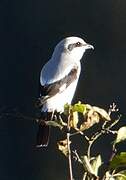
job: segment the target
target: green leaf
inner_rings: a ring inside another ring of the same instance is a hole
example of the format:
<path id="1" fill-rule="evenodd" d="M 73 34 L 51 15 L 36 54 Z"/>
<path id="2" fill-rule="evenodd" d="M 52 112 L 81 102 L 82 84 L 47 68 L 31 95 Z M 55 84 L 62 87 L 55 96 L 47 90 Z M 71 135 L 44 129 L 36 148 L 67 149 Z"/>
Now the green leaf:
<path id="1" fill-rule="evenodd" d="M 117 136 L 115 141 L 115 145 L 116 144 L 122 141 L 126 140 L 126 126 L 124 126 L 120 128 L 117 132 Z"/>
<path id="2" fill-rule="evenodd" d="M 120 152 L 122 153 L 115 155 L 117 156 L 114 156 L 110 163 L 110 170 L 112 168 L 113 169 L 121 167 L 126 167 L 126 152 Z"/>
<path id="3" fill-rule="evenodd" d="M 126 180 L 126 170 L 122 170 L 124 171 L 121 171 L 116 174 L 114 174 L 114 176 L 115 180 Z"/>
<path id="4" fill-rule="evenodd" d="M 77 102 L 79 103 L 74 104 L 72 108 L 73 111 L 76 111 L 81 113 L 85 113 L 86 111 L 86 105 L 82 104 L 80 103 L 82 102 Z"/>
<path id="5" fill-rule="evenodd" d="M 69 115 L 70 109 L 71 109 L 71 105 L 69 105 L 68 103 L 64 105 L 64 113 L 65 115 Z"/>
<path id="6" fill-rule="evenodd" d="M 95 156 L 95 160 L 94 158 L 91 163 L 92 167 L 93 170 L 96 176 L 98 175 L 98 171 L 100 166 L 101 166 L 102 162 L 101 157 L 99 154 L 96 158 Z"/>

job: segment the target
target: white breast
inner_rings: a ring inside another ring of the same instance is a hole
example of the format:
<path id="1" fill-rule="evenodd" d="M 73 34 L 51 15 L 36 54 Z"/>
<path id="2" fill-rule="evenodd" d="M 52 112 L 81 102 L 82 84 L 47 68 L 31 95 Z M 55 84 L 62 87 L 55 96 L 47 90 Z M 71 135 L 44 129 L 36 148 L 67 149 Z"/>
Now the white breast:
<path id="1" fill-rule="evenodd" d="M 48 99 L 47 99 L 42 108 L 42 111 L 46 112 L 46 111 L 50 112 L 54 112 L 56 110 L 58 112 L 63 112 L 64 108 L 64 106 L 66 103 L 71 104 L 71 102 L 73 98 L 76 88 L 80 73 L 80 63 L 79 65 L 77 75 L 77 79 L 70 84 L 65 90 L 60 93 L 58 93 L 54 96 Z"/>

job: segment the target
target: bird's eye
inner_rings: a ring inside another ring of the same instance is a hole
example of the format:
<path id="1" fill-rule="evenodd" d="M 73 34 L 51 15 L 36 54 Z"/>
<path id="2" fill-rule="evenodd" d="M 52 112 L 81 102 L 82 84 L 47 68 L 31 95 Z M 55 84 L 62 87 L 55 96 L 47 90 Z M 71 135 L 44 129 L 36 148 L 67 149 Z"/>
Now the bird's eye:
<path id="1" fill-rule="evenodd" d="M 78 42 L 74 45 L 76 45 L 76 47 L 80 47 L 82 45 L 80 44 L 82 43 Z"/>

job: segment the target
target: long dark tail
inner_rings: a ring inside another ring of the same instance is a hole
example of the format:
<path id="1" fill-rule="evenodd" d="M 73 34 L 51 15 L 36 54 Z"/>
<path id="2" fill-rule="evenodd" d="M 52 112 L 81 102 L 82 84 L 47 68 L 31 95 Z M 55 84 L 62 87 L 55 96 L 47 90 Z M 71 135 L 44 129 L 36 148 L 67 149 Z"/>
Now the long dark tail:
<path id="1" fill-rule="evenodd" d="M 38 129 L 37 138 L 37 145 L 35 146 L 40 147 L 47 147 L 49 142 L 50 131 L 50 127 L 44 123 L 44 121 L 48 121 L 51 120 L 52 116 L 52 113 L 50 112 L 43 112 L 42 111 L 41 116 Z"/>

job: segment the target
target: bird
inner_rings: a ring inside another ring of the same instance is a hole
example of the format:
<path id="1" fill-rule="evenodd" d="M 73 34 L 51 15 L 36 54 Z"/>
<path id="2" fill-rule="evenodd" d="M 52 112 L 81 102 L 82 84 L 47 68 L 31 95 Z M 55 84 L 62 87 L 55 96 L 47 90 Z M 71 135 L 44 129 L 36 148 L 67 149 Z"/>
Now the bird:
<path id="1" fill-rule="evenodd" d="M 39 124 L 37 136 L 37 141 L 36 146 L 39 147 L 47 147 L 49 142 L 50 131 L 50 127 L 43 122 L 50 120 L 51 119 L 54 112 L 61 113 L 64 111 L 64 105 L 67 104 L 71 104 L 74 96 L 77 85 L 81 70 L 81 64 L 80 60 L 82 59 L 83 55 L 87 49 L 94 49 L 93 45 L 86 43 L 83 39 L 79 37 L 71 36 L 72 37 L 67 37 L 60 41 L 55 47 L 51 57 L 47 63 L 45 64 L 41 70 L 40 74 L 39 87 L 40 95 L 38 103 L 41 111 L 41 120 Z"/>

